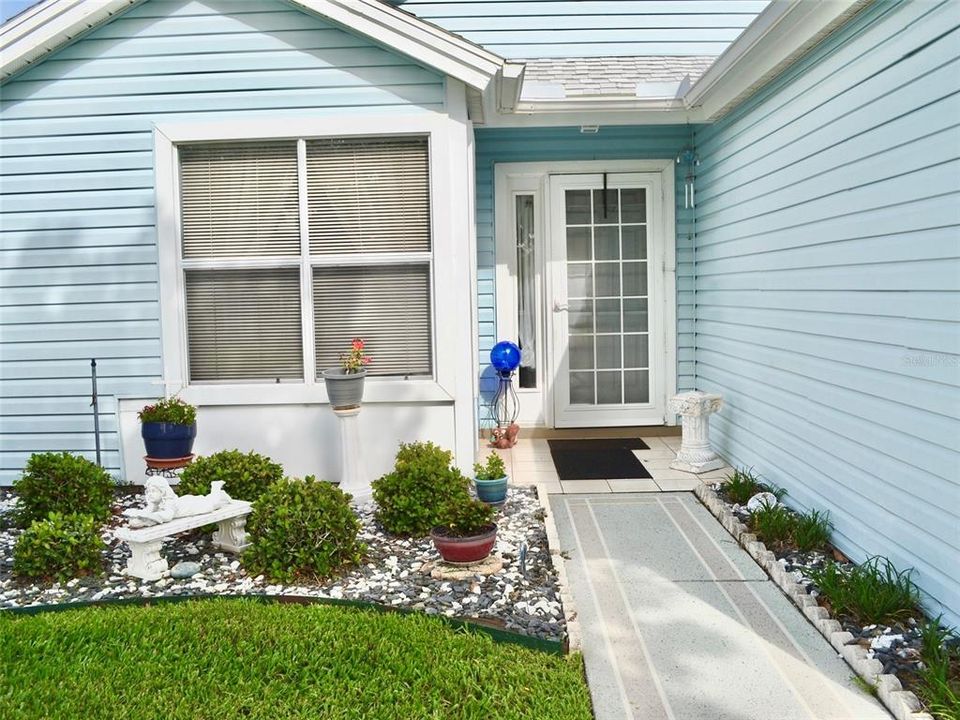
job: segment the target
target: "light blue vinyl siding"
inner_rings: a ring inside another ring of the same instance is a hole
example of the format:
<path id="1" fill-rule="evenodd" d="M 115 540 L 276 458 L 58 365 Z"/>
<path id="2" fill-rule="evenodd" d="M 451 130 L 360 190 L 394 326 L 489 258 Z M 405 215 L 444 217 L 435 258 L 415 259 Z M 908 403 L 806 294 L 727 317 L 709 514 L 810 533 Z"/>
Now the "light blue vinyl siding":
<path id="1" fill-rule="evenodd" d="M 960 155 L 960 5 L 954 2 L 876 3 L 760 96 L 715 126 L 698 128 L 695 134 L 703 165 L 699 168 L 696 253 L 696 387 L 724 394 L 727 406 L 712 421 L 714 443 L 733 463 L 753 467 L 768 479 L 787 488 L 793 506 L 830 510 L 839 547 L 857 560 L 881 553 L 901 567 L 915 567 L 917 581 L 931 597 L 948 608 L 951 623 L 960 621 Z"/>
<path id="2" fill-rule="evenodd" d="M 476 129 L 476 193 L 478 268 L 479 344 L 481 375 L 481 402 L 493 392 L 495 381 L 489 369 L 489 351 L 497 341 L 495 299 L 494 169 L 496 163 L 587 160 L 674 159 L 682 148 L 691 141 L 691 128 L 687 126 L 659 126 L 643 127 L 603 126 L 597 134 L 583 134 L 578 127 L 548 128 Z M 678 386 L 682 389 L 693 388 L 693 242 L 690 210 L 685 209 L 682 173 L 678 172 L 677 183 L 676 234 L 677 248 Z M 481 407 L 481 419 L 487 419 L 486 408 Z"/>
<path id="3" fill-rule="evenodd" d="M 32 451 L 63 449 L 93 456 L 94 440 L 90 403 L 89 359 L 98 357 L 105 465 L 114 473 L 119 467 L 115 396 L 157 396 L 162 394 L 152 125 L 162 123 L 271 118 L 281 127 L 284 118 L 337 114 L 417 112 L 444 108 L 443 77 L 279 1 L 149 0 L 3 85 L 0 107 L 0 455 L 0 485 L 14 480 Z"/>
<path id="4" fill-rule="evenodd" d="M 432 0 L 401 0 L 397 3 L 403 9 L 507 58 L 581 57 L 659 55 L 719 55 L 768 4 L 766 0 L 466 0 L 443 2 Z"/>

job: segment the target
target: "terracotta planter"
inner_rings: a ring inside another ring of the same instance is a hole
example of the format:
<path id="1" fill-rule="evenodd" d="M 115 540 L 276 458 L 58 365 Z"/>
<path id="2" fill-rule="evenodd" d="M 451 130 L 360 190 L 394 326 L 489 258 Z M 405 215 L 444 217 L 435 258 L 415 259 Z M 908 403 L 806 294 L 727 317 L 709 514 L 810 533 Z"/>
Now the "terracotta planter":
<path id="1" fill-rule="evenodd" d="M 508 475 L 498 479 L 484 480 L 474 478 L 474 484 L 478 499 L 488 504 L 495 505 L 502 504 L 505 500 L 507 493 Z"/>
<path id="2" fill-rule="evenodd" d="M 479 562 L 486 558 L 491 552 L 496 540 L 497 524 L 489 524 L 480 534 L 464 537 L 456 537 L 445 534 L 446 527 L 435 527 L 431 532 L 431 537 L 436 548 L 445 562 L 456 564 L 467 564 Z"/>
<path id="3" fill-rule="evenodd" d="M 347 373 L 341 368 L 331 368 L 326 370 L 322 374 L 331 406 L 338 409 L 356 407 L 361 404 L 364 390 L 364 381 L 367 373 L 366 369 L 355 373 Z"/>

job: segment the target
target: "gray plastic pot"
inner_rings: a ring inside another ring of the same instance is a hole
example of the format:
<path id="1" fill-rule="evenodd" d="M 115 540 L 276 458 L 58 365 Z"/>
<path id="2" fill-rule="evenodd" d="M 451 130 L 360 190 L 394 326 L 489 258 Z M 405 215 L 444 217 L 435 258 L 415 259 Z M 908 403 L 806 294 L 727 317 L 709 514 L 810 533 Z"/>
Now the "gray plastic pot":
<path id="1" fill-rule="evenodd" d="M 350 408 L 359 406 L 362 402 L 366 370 L 362 370 L 356 373 L 347 373 L 341 368 L 329 368 L 322 373 L 331 406 L 338 409 Z"/>

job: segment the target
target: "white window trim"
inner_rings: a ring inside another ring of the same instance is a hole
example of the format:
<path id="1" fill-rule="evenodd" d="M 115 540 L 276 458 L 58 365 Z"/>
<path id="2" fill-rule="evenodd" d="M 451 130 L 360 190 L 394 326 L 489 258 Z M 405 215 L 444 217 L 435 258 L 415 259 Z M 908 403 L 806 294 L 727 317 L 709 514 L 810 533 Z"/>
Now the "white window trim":
<path id="1" fill-rule="evenodd" d="M 181 258 L 177 144 L 192 142 L 334 138 L 399 135 L 426 135 L 429 141 L 431 224 L 432 252 L 389 257 L 389 261 L 422 262 L 432 256 L 431 286 L 434 376 L 428 379 L 368 378 L 364 400 L 369 403 L 452 402 L 456 396 L 457 347 L 443 341 L 445 329 L 457 324 L 457 303 L 440 301 L 453 291 L 444 271 L 455 263 L 455 197 L 449 148 L 457 123 L 440 114 L 337 117 L 310 119 L 241 121 L 229 123 L 199 123 L 163 124 L 154 126 L 154 141 L 163 383 L 166 394 L 179 393 L 187 401 L 200 405 L 310 404 L 328 402 L 324 383 L 315 381 L 313 335 L 303 334 L 305 379 L 301 382 L 189 384 L 183 273 L 185 267 L 204 267 L 204 261 L 185 261 Z M 290 265 L 306 268 L 301 275 L 301 307 L 312 328 L 312 298 L 308 291 L 314 262 L 326 265 L 368 264 L 345 256 L 308 256 L 309 262 L 287 258 L 263 258 L 214 263 L 216 267 L 258 267 Z M 306 211 L 301 204 L 301 229 L 305 229 L 302 214 Z M 375 264 L 383 264 L 384 258 L 378 257 Z M 297 152 L 304 152 L 302 141 Z M 302 233 L 301 246 L 307 241 Z"/>

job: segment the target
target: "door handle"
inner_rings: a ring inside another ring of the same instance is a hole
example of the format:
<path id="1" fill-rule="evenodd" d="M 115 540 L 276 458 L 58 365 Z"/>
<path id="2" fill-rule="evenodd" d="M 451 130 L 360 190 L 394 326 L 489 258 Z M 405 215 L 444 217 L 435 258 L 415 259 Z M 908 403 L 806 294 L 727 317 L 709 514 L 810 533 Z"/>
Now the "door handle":
<path id="1" fill-rule="evenodd" d="M 563 302 L 562 304 L 559 300 L 555 300 L 553 304 L 553 312 L 559 312 L 568 311 L 569 307 L 567 303 Z"/>

